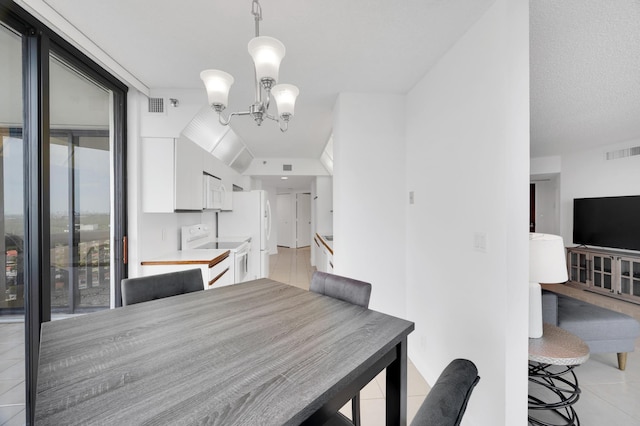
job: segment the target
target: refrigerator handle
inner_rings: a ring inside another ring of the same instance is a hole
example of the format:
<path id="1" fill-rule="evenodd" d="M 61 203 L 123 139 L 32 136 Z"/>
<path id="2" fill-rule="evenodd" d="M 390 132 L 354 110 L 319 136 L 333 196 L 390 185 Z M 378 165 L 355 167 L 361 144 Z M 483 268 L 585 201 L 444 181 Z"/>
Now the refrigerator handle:
<path id="1" fill-rule="evenodd" d="M 271 222 L 271 209 L 270 205 L 269 200 L 266 200 L 266 219 L 267 221 L 266 226 L 267 226 L 266 233 L 266 237 L 268 241 L 270 239 L 271 227 L 272 223 Z"/>

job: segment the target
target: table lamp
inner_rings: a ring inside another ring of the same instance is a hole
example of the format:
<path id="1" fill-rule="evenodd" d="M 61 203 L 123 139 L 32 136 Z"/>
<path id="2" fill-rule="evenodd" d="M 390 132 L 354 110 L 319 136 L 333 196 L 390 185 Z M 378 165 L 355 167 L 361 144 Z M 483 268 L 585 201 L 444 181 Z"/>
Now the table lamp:
<path id="1" fill-rule="evenodd" d="M 541 283 L 562 283 L 568 280 L 565 251 L 562 237 L 556 235 L 536 233 L 530 233 L 529 246 L 529 338 L 541 338 L 543 333 L 542 320 Z"/>

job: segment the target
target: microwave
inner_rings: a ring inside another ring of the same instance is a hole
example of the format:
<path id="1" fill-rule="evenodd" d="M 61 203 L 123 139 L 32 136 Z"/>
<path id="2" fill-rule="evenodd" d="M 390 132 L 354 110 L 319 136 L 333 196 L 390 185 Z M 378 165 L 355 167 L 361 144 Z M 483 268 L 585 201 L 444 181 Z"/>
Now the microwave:
<path id="1" fill-rule="evenodd" d="M 226 195 L 226 190 L 221 180 L 215 176 L 204 173 L 203 176 L 204 181 L 203 182 L 204 193 L 203 198 L 203 209 L 208 210 L 222 210 Z"/>

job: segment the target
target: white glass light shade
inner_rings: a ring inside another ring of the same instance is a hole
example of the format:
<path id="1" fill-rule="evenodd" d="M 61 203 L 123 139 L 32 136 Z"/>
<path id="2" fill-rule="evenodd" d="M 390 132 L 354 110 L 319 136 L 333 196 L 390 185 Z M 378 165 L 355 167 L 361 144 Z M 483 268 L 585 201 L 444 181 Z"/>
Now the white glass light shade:
<path id="1" fill-rule="evenodd" d="M 275 100 L 277 107 L 280 117 L 285 116 L 288 118 L 294 115 L 295 102 L 300 90 L 296 86 L 288 84 L 278 84 L 271 89 L 271 92 Z"/>
<path id="2" fill-rule="evenodd" d="M 227 107 L 228 103 L 228 96 L 231 85 L 234 83 L 234 78 L 228 73 L 218 70 L 205 70 L 200 73 L 200 76 L 204 83 L 207 91 L 208 101 L 211 106 L 216 106 L 221 107 L 221 110 Z"/>
<path id="3" fill-rule="evenodd" d="M 255 67 L 257 80 L 270 79 L 277 83 L 280 64 L 285 54 L 285 46 L 278 40 L 274 38 L 266 36 L 252 38 L 248 44 L 248 50 L 253 59 Z"/>
<path id="4" fill-rule="evenodd" d="M 536 233 L 530 233 L 530 241 L 529 248 L 530 252 L 529 261 L 529 281 L 539 283 L 562 283 L 568 280 L 565 251 L 562 237 L 556 235 Z"/>

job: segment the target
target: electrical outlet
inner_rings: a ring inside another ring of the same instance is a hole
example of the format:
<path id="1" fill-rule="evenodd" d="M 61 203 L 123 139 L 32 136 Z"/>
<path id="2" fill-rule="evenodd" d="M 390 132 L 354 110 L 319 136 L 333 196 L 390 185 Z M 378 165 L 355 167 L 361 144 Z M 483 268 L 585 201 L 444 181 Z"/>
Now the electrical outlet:
<path id="1" fill-rule="evenodd" d="M 414 191 L 410 191 L 409 194 L 409 202 L 410 204 L 414 204 Z"/>
<path id="2" fill-rule="evenodd" d="M 483 252 L 487 252 L 487 234 L 483 232 L 475 232 L 474 237 L 474 248 L 476 251 Z"/>

